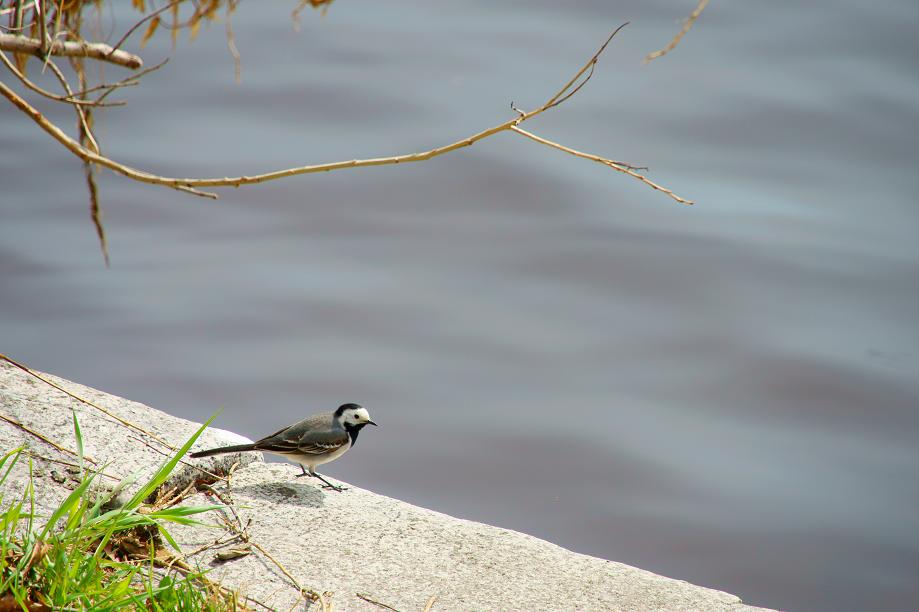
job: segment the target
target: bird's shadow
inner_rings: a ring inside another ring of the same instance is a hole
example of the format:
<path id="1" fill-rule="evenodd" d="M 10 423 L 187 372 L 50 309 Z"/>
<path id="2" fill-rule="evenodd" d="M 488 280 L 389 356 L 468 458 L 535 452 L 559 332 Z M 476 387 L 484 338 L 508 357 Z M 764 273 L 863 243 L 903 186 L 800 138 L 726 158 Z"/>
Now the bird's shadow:
<path id="1" fill-rule="evenodd" d="M 233 488 L 233 490 L 245 496 L 262 499 L 273 504 L 283 504 L 296 506 L 317 508 L 323 506 L 326 492 L 316 485 L 292 481 L 285 481 L 257 484 L 251 484 Z"/>

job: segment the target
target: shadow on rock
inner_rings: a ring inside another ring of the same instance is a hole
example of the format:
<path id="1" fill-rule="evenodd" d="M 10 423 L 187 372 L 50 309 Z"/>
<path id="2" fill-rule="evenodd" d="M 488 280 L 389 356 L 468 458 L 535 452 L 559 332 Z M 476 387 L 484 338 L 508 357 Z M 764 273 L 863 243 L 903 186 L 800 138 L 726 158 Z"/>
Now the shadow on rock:
<path id="1" fill-rule="evenodd" d="M 326 493 L 317 487 L 297 482 L 274 482 L 261 484 L 251 484 L 233 488 L 233 492 L 248 497 L 260 499 L 276 504 L 283 504 L 307 507 L 323 507 Z"/>

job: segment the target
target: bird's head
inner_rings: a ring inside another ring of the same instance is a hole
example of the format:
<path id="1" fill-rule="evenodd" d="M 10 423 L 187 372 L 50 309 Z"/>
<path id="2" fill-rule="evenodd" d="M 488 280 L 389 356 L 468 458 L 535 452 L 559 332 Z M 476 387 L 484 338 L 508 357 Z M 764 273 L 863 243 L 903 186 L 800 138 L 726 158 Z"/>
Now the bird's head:
<path id="1" fill-rule="evenodd" d="M 368 424 L 376 426 L 377 424 L 371 420 L 369 413 L 366 408 L 354 403 L 342 404 L 335 412 L 334 417 L 344 428 L 361 427 Z"/>

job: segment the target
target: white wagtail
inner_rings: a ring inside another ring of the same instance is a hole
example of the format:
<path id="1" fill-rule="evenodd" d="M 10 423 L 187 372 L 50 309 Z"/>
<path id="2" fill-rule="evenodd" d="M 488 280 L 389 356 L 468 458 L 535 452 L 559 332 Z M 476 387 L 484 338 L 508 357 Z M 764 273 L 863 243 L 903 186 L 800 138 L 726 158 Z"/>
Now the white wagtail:
<path id="1" fill-rule="evenodd" d="M 191 457 L 204 457 L 227 453 L 250 451 L 261 451 L 283 456 L 292 462 L 299 464 L 304 472 L 297 477 L 310 475 L 319 479 L 329 488 L 342 492 L 343 487 L 333 485 L 314 470 L 316 466 L 333 461 L 353 447 L 362 428 L 368 424 L 376 426 L 366 409 L 354 403 L 347 403 L 333 411 L 317 414 L 284 428 L 273 434 L 252 443 L 217 448 L 191 453 Z"/>

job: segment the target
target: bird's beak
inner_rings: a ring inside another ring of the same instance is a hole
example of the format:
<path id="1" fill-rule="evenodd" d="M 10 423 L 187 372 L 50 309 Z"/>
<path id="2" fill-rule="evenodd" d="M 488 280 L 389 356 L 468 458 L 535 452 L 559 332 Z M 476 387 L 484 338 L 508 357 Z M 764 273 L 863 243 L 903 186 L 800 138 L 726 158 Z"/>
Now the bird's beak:
<path id="1" fill-rule="evenodd" d="M 374 421 L 370 420 L 368 420 L 367 423 L 368 424 L 376 426 L 378 426 Z"/>

